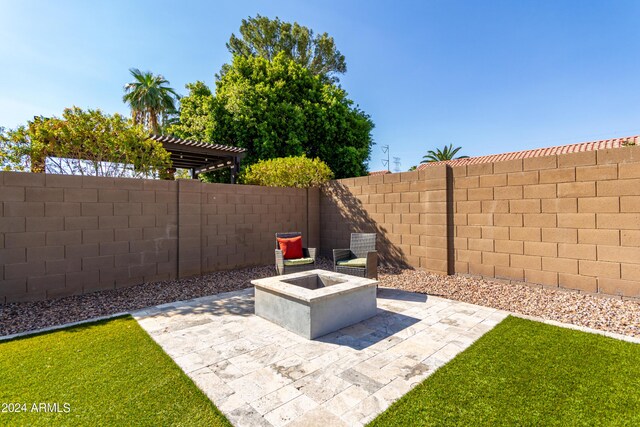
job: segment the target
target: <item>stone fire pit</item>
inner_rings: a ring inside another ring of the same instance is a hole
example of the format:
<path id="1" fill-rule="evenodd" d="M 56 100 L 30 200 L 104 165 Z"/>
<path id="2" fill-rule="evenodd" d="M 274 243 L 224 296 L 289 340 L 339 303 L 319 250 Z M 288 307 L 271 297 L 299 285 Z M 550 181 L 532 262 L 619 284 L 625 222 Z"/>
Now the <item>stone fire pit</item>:
<path id="1" fill-rule="evenodd" d="M 377 281 L 323 270 L 318 269 L 296 273 L 250 281 L 255 287 L 255 314 L 308 339 L 314 339 L 377 315 L 376 297 Z"/>

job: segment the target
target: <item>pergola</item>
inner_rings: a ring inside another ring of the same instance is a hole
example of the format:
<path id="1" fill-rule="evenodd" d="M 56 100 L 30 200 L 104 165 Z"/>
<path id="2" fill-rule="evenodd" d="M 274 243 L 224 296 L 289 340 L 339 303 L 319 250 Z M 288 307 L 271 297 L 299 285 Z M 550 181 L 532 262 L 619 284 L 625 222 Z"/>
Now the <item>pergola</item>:
<path id="1" fill-rule="evenodd" d="M 151 139 L 161 143 L 166 150 L 170 153 L 170 157 L 174 168 L 179 168 L 190 169 L 192 177 L 195 179 L 199 173 L 208 172 L 228 167 L 231 168 L 231 183 L 235 183 L 236 178 L 239 168 L 240 162 L 245 155 L 246 149 L 236 147 L 190 140 L 184 140 L 173 136 L 155 135 L 151 135 Z"/>

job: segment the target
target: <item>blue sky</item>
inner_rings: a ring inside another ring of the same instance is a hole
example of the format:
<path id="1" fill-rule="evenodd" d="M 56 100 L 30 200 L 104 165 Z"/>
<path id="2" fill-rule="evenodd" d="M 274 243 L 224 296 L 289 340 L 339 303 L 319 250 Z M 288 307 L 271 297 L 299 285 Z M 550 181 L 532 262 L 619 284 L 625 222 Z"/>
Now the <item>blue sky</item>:
<path id="1" fill-rule="evenodd" d="M 390 145 L 391 156 L 400 157 L 402 171 L 418 163 L 427 150 L 451 143 L 462 146 L 464 154 L 472 156 L 640 134 L 640 33 L 640 1 L 454 1 L 266 1 L 101 1 L 0 1 L 0 126 L 14 127 L 37 115 L 58 115 L 68 106 L 99 108 L 107 112 L 129 113 L 121 99 L 123 85 L 130 80 L 128 69 L 134 67 L 163 74 L 179 92 L 185 94 L 184 84 L 201 79 L 213 87 L 214 75 L 231 57 L 224 45 L 233 31 L 237 33 L 241 19 L 258 14 L 303 24 L 319 32 L 328 32 L 346 57 L 348 72 L 340 80 L 352 99 L 371 116 L 376 126 L 370 170 L 381 170 L 381 145 Z"/>

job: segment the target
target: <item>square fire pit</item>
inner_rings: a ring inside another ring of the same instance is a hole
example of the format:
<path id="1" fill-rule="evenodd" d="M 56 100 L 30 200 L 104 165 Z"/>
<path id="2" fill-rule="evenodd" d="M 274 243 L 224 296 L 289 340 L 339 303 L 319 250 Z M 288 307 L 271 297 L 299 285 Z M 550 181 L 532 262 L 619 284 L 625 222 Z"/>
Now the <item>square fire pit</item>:
<path id="1" fill-rule="evenodd" d="M 365 320 L 376 315 L 377 310 L 376 297 L 377 281 L 323 270 L 318 269 L 251 281 L 255 288 L 255 314 L 279 325 L 284 328 L 308 339 L 313 339 Z"/>

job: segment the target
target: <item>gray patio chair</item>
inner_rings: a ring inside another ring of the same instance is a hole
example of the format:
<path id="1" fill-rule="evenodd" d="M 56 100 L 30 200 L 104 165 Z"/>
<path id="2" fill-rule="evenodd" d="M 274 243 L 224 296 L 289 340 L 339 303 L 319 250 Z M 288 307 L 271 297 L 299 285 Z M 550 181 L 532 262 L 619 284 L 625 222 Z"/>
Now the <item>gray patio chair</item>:
<path id="1" fill-rule="evenodd" d="M 377 279 L 377 270 L 378 256 L 376 250 L 376 233 L 351 233 L 350 249 L 333 249 L 334 271 L 340 273 L 369 278 L 373 279 Z"/>
<path id="2" fill-rule="evenodd" d="M 303 258 L 295 259 L 284 259 L 282 251 L 280 249 L 277 238 L 290 238 L 300 236 L 303 234 L 299 232 L 288 232 L 286 233 L 276 233 L 276 242 L 275 257 L 277 274 L 281 275 L 310 270 L 314 269 L 316 265 L 316 248 L 303 248 Z"/>

